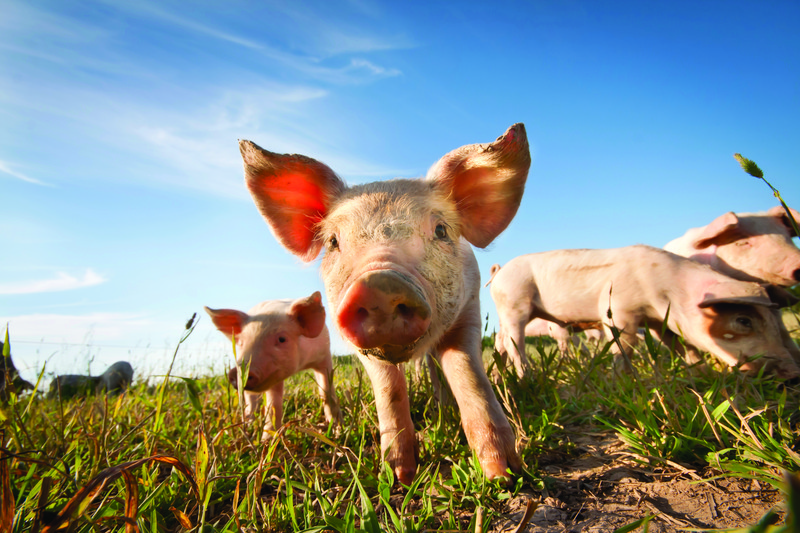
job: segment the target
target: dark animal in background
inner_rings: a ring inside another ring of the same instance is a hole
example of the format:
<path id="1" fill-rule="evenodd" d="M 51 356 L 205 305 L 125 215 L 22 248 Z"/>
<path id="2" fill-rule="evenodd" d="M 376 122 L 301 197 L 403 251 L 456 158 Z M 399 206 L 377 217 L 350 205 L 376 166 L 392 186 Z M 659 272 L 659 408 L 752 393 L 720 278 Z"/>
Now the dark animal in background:
<path id="1" fill-rule="evenodd" d="M 7 402 L 9 398 L 10 393 L 18 394 L 25 390 L 31 390 L 34 388 L 32 384 L 21 377 L 13 362 L 11 356 L 3 357 L 2 355 L 4 343 L 0 341 L 0 359 L 2 359 L 2 381 L 0 381 L 0 401 Z"/>
<path id="2" fill-rule="evenodd" d="M 133 368 L 127 361 L 120 361 L 111 365 L 104 373 L 99 376 L 71 375 L 58 375 L 51 383 L 47 398 L 54 398 L 59 396 L 63 399 L 68 399 L 77 396 L 85 396 L 103 392 L 111 394 L 123 393 L 133 380 Z"/>

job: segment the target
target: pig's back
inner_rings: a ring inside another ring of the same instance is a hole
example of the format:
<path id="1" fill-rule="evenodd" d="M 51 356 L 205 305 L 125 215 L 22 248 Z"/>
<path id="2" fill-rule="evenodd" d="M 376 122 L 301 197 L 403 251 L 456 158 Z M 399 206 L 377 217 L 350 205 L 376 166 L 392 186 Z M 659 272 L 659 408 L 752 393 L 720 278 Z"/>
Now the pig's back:
<path id="1" fill-rule="evenodd" d="M 634 245 L 629 247 L 609 249 L 578 249 L 560 250 L 524 255 L 511 261 L 498 272 L 498 277 L 508 268 L 507 277 L 525 278 L 518 272 L 525 271 L 529 281 L 517 285 L 533 298 L 537 305 L 559 319 L 567 321 L 601 320 L 601 309 L 607 308 L 611 298 L 628 307 L 646 308 L 654 305 L 659 308 L 666 287 L 671 287 L 682 258 L 659 249 L 644 245 Z"/>

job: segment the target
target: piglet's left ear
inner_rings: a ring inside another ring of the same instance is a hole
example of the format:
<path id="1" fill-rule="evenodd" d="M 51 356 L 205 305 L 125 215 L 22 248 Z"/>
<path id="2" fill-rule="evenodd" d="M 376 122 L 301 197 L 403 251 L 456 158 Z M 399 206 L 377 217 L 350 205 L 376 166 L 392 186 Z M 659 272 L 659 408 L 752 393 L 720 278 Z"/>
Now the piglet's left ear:
<path id="1" fill-rule="evenodd" d="M 790 307 L 800 302 L 800 299 L 787 290 L 781 287 L 769 284 L 761 284 L 766 290 L 771 301 L 781 308 Z"/>
<path id="2" fill-rule="evenodd" d="M 303 335 L 310 338 L 317 337 L 321 333 L 325 323 L 325 311 L 323 307 L 320 292 L 318 290 L 310 296 L 296 300 L 291 306 L 290 313 L 298 322 L 303 332 Z"/>
<path id="3" fill-rule="evenodd" d="M 794 230 L 790 220 L 789 215 L 783 207 L 784 206 L 774 206 L 767 211 L 767 214 L 777 218 L 781 224 L 785 226 L 789 232 L 790 237 L 796 237 L 798 236 Z M 796 224 L 800 225 L 800 212 L 789 207 L 789 211 Z"/>
<path id="4" fill-rule="evenodd" d="M 703 299 L 697 306 L 701 308 L 707 308 L 715 305 L 722 304 L 755 305 L 773 308 L 778 306 L 771 301 L 767 292 L 763 287 L 756 283 L 750 282 L 731 281 L 729 282 L 721 282 L 709 287 Z"/>
<path id="5" fill-rule="evenodd" d="M 427 179 L 433 182 L 435 187 L 454 200 L 460 216 L 462 234 L 470 243 L 480 248 L 485 248 L 506 228 L 516 214 L 522 198 L 531 160 L 525 128 L 521 122 L 512 126 L 500 137 L 492 143 L 467 145 L 452 151 L 443 157 L 428 170 Z"/>

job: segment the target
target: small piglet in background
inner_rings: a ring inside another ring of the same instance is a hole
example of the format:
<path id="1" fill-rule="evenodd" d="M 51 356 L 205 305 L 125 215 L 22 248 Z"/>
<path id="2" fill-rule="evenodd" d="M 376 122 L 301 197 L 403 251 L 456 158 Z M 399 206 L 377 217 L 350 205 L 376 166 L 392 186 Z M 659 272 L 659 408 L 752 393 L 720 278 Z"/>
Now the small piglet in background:
<path id="1" fill-rule="evenodd" d="M 275 429 L 282 424 L 284 380 L 305 369 L 313 369 L 323 402 L 325 416 L 328 422 L 338 424 L 341 418 L 339 405 L 332 383 L 333 370 L 329 333 L 325 323 L 325 312 L 321 299 L 321 294 L 317 291 L 310 296 L 293 300 L 269 300 L 256 305 L 248 313 L 231 309 L 215 309 L 205 308 L 217 329 L 229 338 L 235 336 L 236 346 L 237 366 L 243 369 L 249 364 L 249 373 L 243 387 L 245 394 L 245 418 L 252 421 L 261 401 L 261 396 L 266 396 L 264 434 Z M 239 371 L 233 367 L 228 376 L 232 386 L 237 387 Z"/>
<path id="2" fill-rule="evenodd" d="M 525 326 L 535 316 L 563 326 L 595 322 L 603 327 L 609 339 L 613 338 L 611 327 L 618 327 L 622 348 L 626 351 L 637 342 L 638 327 L 647 326 L 658 333 L 666 317 L 667 334 L 661 339 L 668 345 L 681 349 L 674 336 L 681 335 L 689 346 L 685 354 L 691 364 L 698 361 L 697 349 L 707 351 L 730 367 L 741 365 L 742 370 L 756 370 L 764 366 L 781 378 L 800 377 L 800 369 L 782 343 L 778 321 L 772 311 L 776 304 L 792 298 L 784 289 L 735 280 L 704 265 L 660 249 L 642 245 L 602 250 L 561 250 L 517 256 L 495 272 L 491 285 L 491 293 L 497 309 L 500 325 L 496 341 L 498 353 L 510 355 L 519 374 L 525 374 L 527 358 L 516 350 L 524 345 Z"/>
<path id="3" fill-rule="evenodd" d="M 66 399 L 78 396 L 85 396 L 97 393 L 106 392 L 110 394 L 118 394 L 125 391 L 132 381 L 133 377 L 133 369 L 129 362 L 120 361 L 111 365 L 104 373 L 99 376 L 73 375 L 59 375 L 50 383 L 48 398 L 60 397 Z"/>
<path id="4" fill-rule="evenodd" d="M 430 169 L 425 179 L 397 179 L 348 187 L 326 164 L 304 156 L 271 153 L 248 141 L 240 141 L 247 188 L 278 241 L 304 261 L 313 261 L 324 247 L 320 269 L 335 327 L 355 348 L 371 380 L 375 395 L 383 456 L 401 483 L 408 485 L 414 480 L 418 458 L 418 449 L 403 369 L 398 365 L 428 353 L 438 359 L 460 409 L 464 431 L 488 478 L 507 477 L 506 469 L 520 470 L 512 429 L 492 389 L 481 359 L 480 273 L 470 244 L 484 249 L 510 224 L 520 204 L 530 164 L 530 156 L 524 125 L 515 124 L 493 143 L 466 145 L 445 155 Z"/>

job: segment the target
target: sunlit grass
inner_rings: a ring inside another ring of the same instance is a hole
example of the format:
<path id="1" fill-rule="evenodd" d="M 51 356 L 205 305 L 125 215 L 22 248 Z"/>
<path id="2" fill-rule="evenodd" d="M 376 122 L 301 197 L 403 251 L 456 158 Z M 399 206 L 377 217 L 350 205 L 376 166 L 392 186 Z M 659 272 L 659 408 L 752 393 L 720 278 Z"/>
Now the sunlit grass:
<path id="1" fill-rule="evenodd" d="M 13 531 L 51 531 L 70 522 L 74 531 L 119 531 L 136 526 L 142 531 L 179 531 L 202 527 L 204 531 L 363 531 L 486 530 L 508 500 L 522 489 L 535 493 L 550 483 L 538 466 L 538 458 L 549 451 L 571 452 L 570 432 L 579 426 L 583 432 L 614 431 L 624 444 L 625 453 L 648 468 L 695 475 L 751 477 L 784 490 L 784 472 L 800 470 L 798 419 L 798 386 L 719 367 L 705 370 L 690 368 L 650 338 L 634 357 L 632 373 L 615 374 L 610 346 L 559 353 L 552 340 L 531 338 L 527 348 L 536 372 L 522 379 L 497 366 L 499 361 L 488 347 L 484 354 L 487 369 L 495 378 L 496 391 L 516 431 L 524 469 L 511 489 L 486 480 L 468 446 L 455 405 L 437 402 L 429 377 L 408 374 L 413 419 L 420 439 L 420 469 L 412 487 L 400 488 L 382 462 L 372 387 L 358 360 L 352 357 L 336 357 L 334 377 L 345 421 L 340 429 L 327 426 L 311 373 L 301 373 L 287 381 L 283 427 L 262 440 L 260 418 L 252 425 L 242 424 L 237 393 L 223 377 L 171 376 L 150 387 L 141 382 L 119 397 L 99 396 L 60 402 L 37 396 L 14 397 L 1 409 L 3 446 L 0 470 L 0 516 L 13 516 Z"/>

